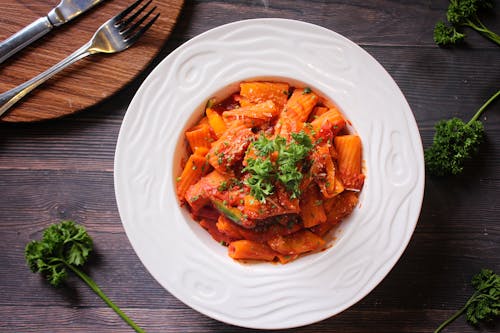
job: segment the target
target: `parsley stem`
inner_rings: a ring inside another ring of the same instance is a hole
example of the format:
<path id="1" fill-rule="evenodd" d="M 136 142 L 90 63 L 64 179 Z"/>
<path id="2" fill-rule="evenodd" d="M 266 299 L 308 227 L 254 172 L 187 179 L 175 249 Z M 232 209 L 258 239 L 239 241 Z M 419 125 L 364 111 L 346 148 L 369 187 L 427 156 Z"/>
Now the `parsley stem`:
<path id="1" fill-rule="evenodd" d="M 445 327 L 456 319 L 464 313 L 464 312 L 467 308 L 469 304 L 467 301 L 466 305 L 456 312 L 439 326 L 434 332 L 434 333 L 438 333 Z"/>
<path id="2" fill-rule="evenodd" d="M 495 94 L 488 99 L 480 108 L 473 117 L 467 124 L 468 125 L 469 125 L 473 122 L 478 119 L 487 106 L 493 102 L 499 95 L 500 97 L 500 90 L 498 90 Z"/>
<path id="3" fill-rule="evenodd" d="M 452 315 L 452 316 L 442 323 L 434 332 L 434 333 L 438 333 L 445 327 L 456 319 L 463 314 L 472 303 L 476 301 L 477 297 L 480 295 L 480 291 L 476 291 L 467 301 L 463 307 Z"/>
<path id="4" fill-rule="evenodd" d="M 479 25 L 469 19 L 463 24 L 477 31 L 485 37 L 496 43 L 500 45 L 500 36 L 495 33 L 484 26 L 480 20 L 476 18 L 476 20 L 479 24 Z"/>
<path id="5" fill-rule="evenodd" d="M 99 296 L 100 296 L 103 301 L 110 307 L 128 324 L 138 333 L 147 333 L 141 328 L 131 319 L 116 305 L 111 301 L 97 285 L 91 278 L 82 271 L 76 267 L 72 265 L 65 262 L 68 268 L 69 268 L 77 275 Z"/>
<path id="6" fill-rule="evenodd" d="M 438 333 L 442 331 L 441 330 L 447 326 L 456 319 L 462 315 L 469 306 L 472 300 L 475 298 L 476 294 L 475 292 L 474 295 L 470 298 L 469 299 L 462 308 L 453 314 L 454 315 L 444 321 L 434 332 L 434 333 Z"/>

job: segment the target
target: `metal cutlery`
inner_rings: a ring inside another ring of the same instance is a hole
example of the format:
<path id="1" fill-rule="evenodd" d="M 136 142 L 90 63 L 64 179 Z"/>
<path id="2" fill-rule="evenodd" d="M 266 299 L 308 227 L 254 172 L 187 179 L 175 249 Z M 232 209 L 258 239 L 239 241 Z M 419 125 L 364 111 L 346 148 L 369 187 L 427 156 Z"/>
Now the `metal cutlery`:
<path id="1" fill-rule="evenodd" d="M 99 53 L 114 53 L 122 51 L 126 49 L 136 42 L 156 21 L 160 14 L 158 13 L 145 23 L 155 10 L 156 6 L 152 8 L 139 18 L 139 17 L 147 8 L 151 4 L 151 0 L 142 5 L 136 12 L 129 16 L 133 10 L 143 3 L 145 0 L 138 0 L 117 15 L 106 22 L 96 31 L 91 40 L 62 61 L 28 81 L 4 93 L 0 94 L 0 116 L 21 99 L 34 89 L 54 75 L 75 62 L 89 55 Z"/>
<path id="2" fill-rule="evenodd" d="M 58 6 L 52 9 L 45 17 L 41 17 L 4 41 L 0 43 L 0 64 L 8 58 L 20 50 L 46 34 L 54 28 L 63 24 L 69 21 L 103 1 L 104 0 L 61 0 Z"/>

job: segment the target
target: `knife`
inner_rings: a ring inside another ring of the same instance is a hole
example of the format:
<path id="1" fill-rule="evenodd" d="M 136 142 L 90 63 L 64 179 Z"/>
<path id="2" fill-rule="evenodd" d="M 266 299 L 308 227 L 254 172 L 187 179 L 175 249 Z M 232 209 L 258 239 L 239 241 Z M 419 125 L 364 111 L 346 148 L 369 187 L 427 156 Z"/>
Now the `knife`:
<path id="1" fill-rule="evenodd" d="M 49 12 L 47 16 L 38 19 L 10 37 L 4 41 L 0 43 L 0 65 L 8 58 L 31 43 L 48 33 L 53 28 L 61 25 L 69 21 L 103 1 L 104 0 L 62 0 L 59 4 Z"/>

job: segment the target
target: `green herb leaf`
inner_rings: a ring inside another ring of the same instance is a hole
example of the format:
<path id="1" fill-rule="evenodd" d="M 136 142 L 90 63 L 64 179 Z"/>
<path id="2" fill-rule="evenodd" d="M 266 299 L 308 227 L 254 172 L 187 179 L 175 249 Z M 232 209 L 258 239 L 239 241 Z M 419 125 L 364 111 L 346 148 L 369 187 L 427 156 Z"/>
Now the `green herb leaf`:
<path id="1" fill-rule="evenodd" d="M 262 135 L 251 145 L 249 149 L 254 149 L 256 154 L 259 158 L 255 159 L 251 158 L 247 160 L 247 165 L 242 172 L 248 172 L 252 175 L 246 180 L 245 184 L 250 187 L 250 192 L 258 201 L 265 202 L 266 197 L 274 193 L 274 183 L 278 181 L 283 184 L 286 189 L 290 194 L 291 198 L 296 198 L 300 196 L 300 185 L 303 175 L 299 169 L 299 164 L 305 160 L 313 146 L 311 138 L 303 131 L 297 133 L 293 133 L 291 142 L 287 144 L 286 139 L 278 135 L 272 140 Z M 278 153 L 277 161 L 273 163 L 268 156 L 274 152 Z"/>
<path id="2" fill-rule="evenodd" d="M 254 196 L 258 201 L 265 202 L 266 197 L 274 193 L 273 176 L 274 170 L 274 166 L 269 158 L 262 159 L 248 159 L 246 167 L 241 171 L 250 173 L 253 175 L 247 179 L 246 178 L 245 184 L 250 187 L 250 194 Z"/>
<path id="3" fill-rule="evenodd" d="M 481 322 L 491 322 L 500 316 L 500 276 L 489 269 L 483 269 L 471 279 L 471 284 L 476 290 L 472 296 L 467 301 L 464 306 L 439 326 L 433 333 L 438 333 L 445 327 L 463 314 L 465 313 L 467 321 L 473 326 L 477 326 Z"/>
<path id="4" fill-rule="evenodd" d="M 451 26 L 447 26 L 444 22 L 438 22 L 434 29 L 434 40 L 436 44 L 441 45 L 445 45 L 456 44 L 464 40 L 465 34 L 458 32 L 455 27 Z"/>
<path id="5" fill-rule="evenodd" d="M 72 221 L 63 221 L 58 224 L 51 225 L 44 231 L 42 239 L 38 241 L 32 241 L 28 243 L 25 249 L 25 255 L 28 266 L 35 273 L 39 272 L 48 280 L 51 285 L 58 286 L 62 284 L 70 271 L 74 273 L 79 277 L 98 295 L 126 322 L 137 332 L 145 332 L 121 311 L 102 291 L 90 277 L 78 268 L 85 264 L 93 247 L 93 243 L 91 238 L 87 233 L 84 227 L 76 224 Z"/>
<path id="6" fill-rule="evenodd" d="M 500 36 L 485 26 L 480 19 L 480 14 L 481 10 L 491 10 L 494 4 L 492 0 L 450 0 L 450 3 L 447 9 L 446 16 L 448 21 L 451 25 L 451 28 L 442 22 L 438 22 L 434 30 L 434 41 L 439 45 L 446 45 L 455 44 L 465 38 L 465 35 L 457 29 L 470 28 L 475 30 L 485 37 L 500 46 Z"/>
<path id="7" fill-rule="evenodd" d="M 261 134 L 256 141 L 253 142 L 251 146 L 254 148 L 258 156 L 269 156 L 272 152 L 276 150 L 277 141 L 268 139 L 265 135 Z"/>
<path id="8" fill-rule="evenodd" d="M 481 122 L 477 120 L 488 105 L 496 98 L 500 95 L 500 90 L 481 106 L 481 107 L 467 124 L 457 118 L 439 121 L 435 126 L 436 130 L 432 145 L 426 150 L 424 155 L 426 167 L 429 172 L 437 176 L 454 175 L 460 174 L 464 168 L 464 163 L 476 153 L 483 139 L 484 133 L 484 128 Z"/>
<path id="9" fill-rule="evenodd" d="M 468 159 L 477 151 L 478 147 L 482 141 L 484 130 L 481 122 L 476 121 L 468 125 L 458 118 L 451 118 L 453 119 L 439 121 L 435 126 L 436 131 L 433 143 L 425 152 L 425 160 L 427 168 L 431 173 L 440 176 L 451 174 L 456 175 L 462 173 L 464 166 L 464 162 Z"/>

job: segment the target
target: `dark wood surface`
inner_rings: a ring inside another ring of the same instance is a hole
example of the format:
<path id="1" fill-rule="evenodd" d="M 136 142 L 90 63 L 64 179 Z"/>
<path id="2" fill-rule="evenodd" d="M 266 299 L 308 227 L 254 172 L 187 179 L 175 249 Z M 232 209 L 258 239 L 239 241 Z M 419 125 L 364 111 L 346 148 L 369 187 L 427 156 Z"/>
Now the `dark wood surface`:
<path id="1" fill-rule="evenodd" d="M 182 6 L 183 0 L 156 1 L 157 10 L 162 13 L 158 20 L 133 48 L 112 56 L 104 54 L 94 55 L 78 62 L 44 84 L 43 89 L 36 89 L 14 108 L 0 118 L 0 122 L 25 122 L 52 119 L 70 114 L 96 104 L 114 94 L 143 71 L 162 48 L 165 41 L 173 29 Z M 78 49 L 89 40 L 100 25 L 126 8 L 133 2 L 126 0 L 106 0 L 70 22 L 54 29 L 50 33 L 10 58 L 0 66 L 0 91 L 6 91 L 34 77 L 57 63 Z M 2 12 L 0 20 L 0 40 L 7 38 L 40 17 L 45 16 L 60 0 L 49 0 L 27 1 L 8 0 L 2 2 Z"/>
<path id="2" fill-rule="evenodd" d="M 413 110 L 425 148 L 430 145 L 436 120 L 456 116 L 468 120 L 477 108 L 500 87 L 500 48 L 474 32 L 468 32 L 467 43 L 458 48 L 446 49 L 435 46 L 432 39 L 433 26 L 438 19 L 443 19 L 448 0 L 348 0 L 323 1 L 317 0 L 187 0 L 172 34 L 159 55 L 144 74 L 112 97 L 80 113 L 56 120 L 27 124 L 0 124 L 0 303 L 0 332 L 131 332 L 130 328 L 88 288 L 75 278 L 70 278 L 66 288 L 55 289 L 29 271 L 24 261 L 23 250 L 28 241 L 39 237 L 45 227 L 62 219 L 73 219 L 86 226 L 95 241 L 96 253 L 88 272 L 111 298 L 148 332 L 245 332 L 252 331 L 217 322 L 189 308 L 164 290 L 143 267 L 125 235 L 116 206 L 113 185 L 113 157 L 119 129 L 128 104 L 147 73 L 166 55 L 187 40 L 213 27 L 236 20 L 263 17 L 281 17 L 306 21 L 332 29 L 358 43 L 384 66 L 399 85 Z M 291 330 L 297 332 L 430 332 L 462 305 L 471 293 L 470 278 L 484 266 L 500 272 L 500 101 L 496 101 L 483 117 L 486 133 L 486 141 L 463 175 L 453 178 L 426 177 L 425 196 L 419 222 L 407 250 L 386 278 L 366 297 L 351 308 L 336 316 L 312 325 Z M 499 332 L 499 326 L 474 329 L 461 317 L 445 332 Z M 494 31 L 500 32 L 500 8 L 483 20 Z"/>

